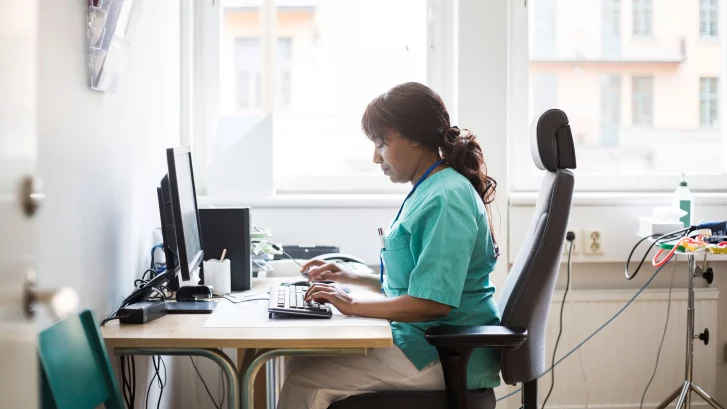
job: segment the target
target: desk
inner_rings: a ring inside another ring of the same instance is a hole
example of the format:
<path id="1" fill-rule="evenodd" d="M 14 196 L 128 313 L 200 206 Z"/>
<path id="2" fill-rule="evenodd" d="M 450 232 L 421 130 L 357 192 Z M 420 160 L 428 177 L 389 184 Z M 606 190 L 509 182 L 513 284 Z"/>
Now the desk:
<path id="1" fill-rule="evenodd" d="M 120 325 L 116 322 L 106 324 L 102 329 L 102 335 L 108 348 L 118 355 L 178 355 L 203 356 L 213 360 L 222 368 L 227 377 L 229 407 L 252 409 L 253 395 L 253 384 L 258 371 L 268 360 L 281 356 L 310 355 L 365 354 L 368 348 L 381 348 L 394 346 L 389 327 L 245 328 L 207 328 L 203 326 L 209 315 L 205 314 L 181 314 L 166 316 L 144 325 Z M 252 291 L 237 294 L 256 293 L 283 282 L 283 278 L 269 279 L 254 279 Z M 222 352 L 220 348 L 238 348 L 238 374 L 235 370 L 235 364 Z M 240 389 L 244 395 L 240 406 Z"/>

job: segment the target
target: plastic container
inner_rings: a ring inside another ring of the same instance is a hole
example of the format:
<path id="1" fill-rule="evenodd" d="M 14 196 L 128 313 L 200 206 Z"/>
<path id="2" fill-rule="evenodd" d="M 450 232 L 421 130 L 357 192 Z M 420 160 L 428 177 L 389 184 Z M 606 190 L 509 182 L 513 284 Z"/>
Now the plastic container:
<path id="1" fill-rule="evenodd" d="M 210 260 L 204 261 L 204 281 L 205 285 L 212 286 L 214 295 L 223 295 L 231 292 L 231 264 L 230 259 L 225 259 L 221 262 L 215 258 Z"/>
<path id="2" fill-rule="evenodd" d="M 677 188 L 674 192 L 672 198 L 672 206 L 680 209 L 686 212 L 680 219 L 684 227 L 688 227 L 692 225 L 694 221 L 694 205 L 693 196 L 688 187 L 684 174 L 682 174 L 682 180 Z"/>

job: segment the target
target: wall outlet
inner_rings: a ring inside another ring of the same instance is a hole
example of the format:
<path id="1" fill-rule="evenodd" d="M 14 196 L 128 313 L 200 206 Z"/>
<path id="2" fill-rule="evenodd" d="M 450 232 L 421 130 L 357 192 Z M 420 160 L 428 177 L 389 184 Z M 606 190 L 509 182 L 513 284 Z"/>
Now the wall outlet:
<path id="1" fill-rule="evenodd" d="M 601 230 L 591 229 L 587 229 L 583 231 L 583 255 L 603 255 L 603 233 Z"/>
<path id="2" fill-rule="evenodd" d="M 581 246 L 579 242 L 579 237 L 582 233 L 578 231 L 573 229 L 568 229 L 565 231 L 570 231 L 574 233 L 576 237 L 573 243 L 573 247 L 572 256 L 577 255 Z M 567 262 L 567 259 L 569 251 L 570 243 L 566 240 L 564 243 L 561 260 L 561 262 Z"/>

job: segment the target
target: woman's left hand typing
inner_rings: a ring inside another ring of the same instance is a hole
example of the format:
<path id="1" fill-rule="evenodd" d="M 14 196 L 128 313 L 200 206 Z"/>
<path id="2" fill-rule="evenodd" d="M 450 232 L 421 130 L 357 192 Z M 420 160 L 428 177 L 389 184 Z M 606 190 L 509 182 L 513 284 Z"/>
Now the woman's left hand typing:
<path id="1" fill-rule="evenodd" d="M 353 310 L 354 300 L 345 292 L 340 288 L 332 284 L 314 283 L 309 288 L 305 296 L 305 301 L 309 302 L 313 301 L 321 303 L 328 303 L 336 307 L 343 315 L 354 315 Z"/>

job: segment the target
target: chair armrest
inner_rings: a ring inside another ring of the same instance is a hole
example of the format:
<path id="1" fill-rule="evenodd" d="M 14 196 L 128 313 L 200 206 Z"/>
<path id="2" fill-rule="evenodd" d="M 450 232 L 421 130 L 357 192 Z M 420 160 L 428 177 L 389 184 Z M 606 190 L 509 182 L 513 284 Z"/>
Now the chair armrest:
<path id="1" fill-rule="evenodd" d="M 526 341 L 528 333 L 525 328 L 511 328 L 500 326 L 455 326 L 441 325 L 427 329 L 425 333 L 425 338 L 427 342 L 436 347 L 443 372 L 449 409 L 468 409 L 467 368 L 470 357 L 475 348 L 482 347 L 507 350 L 517 349 Z"/>
<path id="2" fill-rule="evenodd" d="M 432 345 L 438 348 L 482 347 L 507 350 L 517 349 L 526 341 L 528 333 L 526 329 L 522 328 L 510 328 L 502 326 L 457 326 L 441 325 L 427 329 L 425 336 L 426 340 Z"/>

